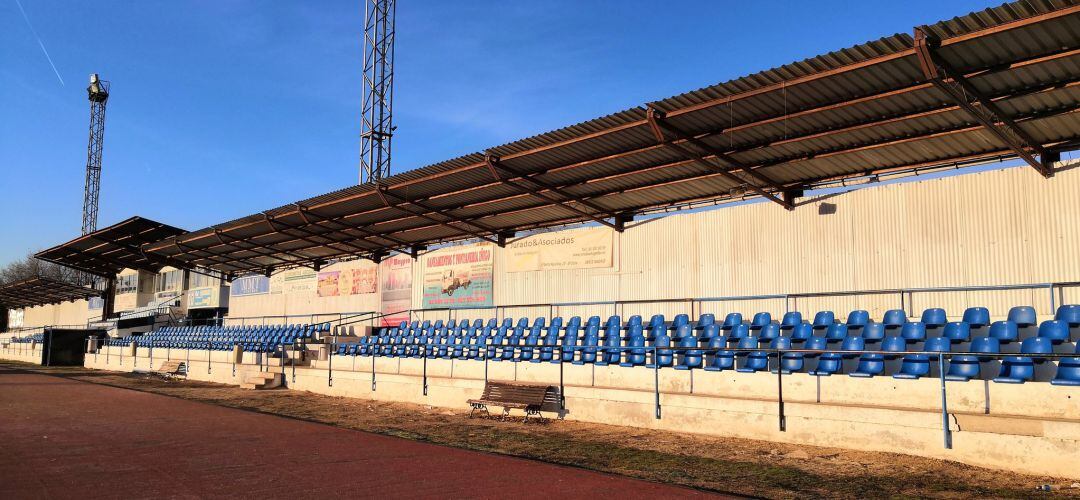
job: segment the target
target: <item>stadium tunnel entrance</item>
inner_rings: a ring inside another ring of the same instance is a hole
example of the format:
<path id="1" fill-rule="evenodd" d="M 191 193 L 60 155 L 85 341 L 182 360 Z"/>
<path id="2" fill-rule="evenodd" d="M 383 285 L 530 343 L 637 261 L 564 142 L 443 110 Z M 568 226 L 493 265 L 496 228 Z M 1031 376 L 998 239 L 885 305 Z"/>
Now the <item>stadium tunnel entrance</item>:
<path id="1" fill-rule="evenodd" d="M 83 366 L 84 358 L 89 339 L 101 339 L 107 336 L 106 331 L 102 329 L 68 329 L 46 328 L 44 332 L 41 364 L 45 366 Z"/>

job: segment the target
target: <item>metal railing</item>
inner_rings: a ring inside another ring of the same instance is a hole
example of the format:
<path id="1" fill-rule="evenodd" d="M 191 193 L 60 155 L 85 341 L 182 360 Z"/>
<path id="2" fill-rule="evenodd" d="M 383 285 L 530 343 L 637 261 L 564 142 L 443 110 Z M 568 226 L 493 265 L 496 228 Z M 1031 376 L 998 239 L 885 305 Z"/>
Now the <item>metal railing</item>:
<path id="1" fill-rule="evenodd" d="M 1054 311 L 1059 304 L 1064 304 L 1064 288 L 1080 287 L 1080 281 L 1026 284 L 883 289 L 822 292 L 683 298 L 563 302 L 497 305 L 460 308 L 415 308 L 393 313 L 383 313 L 369 319 L 371 326 L 376 327 L 373 320 L 400 315 L 407 315 L 410 321 L 417 319 L 431 319 L 445 314 L 446 321 L 468 319 L 482 311 L 492 311 L 495 319 L 501 321 L 508 316 L 508 312 L 517 309 L 545 309 L 548 317 L 562 317 L 562 310 L 569 308 L 596 307 L 611 308 L 611 315 L 625 315 L 628 306 L 683 304 L 685 310 L 692 318 L 702 313 L 706 304 L 770 300 L 783 301 L 783 312 L 800 311 L 799 300 L 833 297 L 895 296 L 897 309 L 904 310 L 907 315 L 914 317 L 918 311 L 914 310 L 914 297 L 919 294 L 942 293 L 1012 291 L 1019 290 L 1046 290 L 1049 308 Z"/>
<path id="2" fill-rule="evenodd" d="M 766 366 L 754 373 L 771 372 L 776 374 L 776 399 L 779 431 L 786 432 L 787 428 L 783 390 L 783 376 L 798 373 L 783 369 L 782 361 L 787 354 L 801 354 L 804 360 L 817 358 L 824 354 L 840 355 L 844 360 L 867 355 L 881 355 L 882 361 L 899 359 L 908 356 L 925 356 L 928 364 L 926 377 L 930 378 L 929 362 L 936 361 L 940 388 L 940 407 L 944 448 L 952 449 L 952 434 L 949 423 L 946 382 L 947 378 L 946 362 L 960 356 L 997 360 L 1008 358 L 1027 358 L 1039 363 L 1049 360 L 1076 359 L 1080 362 L 1080 353 L 1031 353 L 1005 352 L 1001 353 L 909 350 L 901 351 L 831 349 L 708 347 L 577 345 L 545 344 L 442 344 L 407 342 L 395 344 L 369 344 L 368 348 L 414 351 L 413 355 L 361 353 L 337 354 L 341 344 L 329 344 L 327 371 L 327 385 L 333 387 L 333 356 L 371 357 L 371 391 L 377 391 L 377 379 L 376 358 L 421 358 L 423 395 L 428 396 L 428 358 L 480 361 L 484 363 L 484 383 L 489 381 L 489 361 L 530 362 L 519 359 L 522 352 L 529 352 L 530 358 L 538 354 L 551 357 L 538 362 L 558 363 L 559 369 L 559 412 L 566 411 L 564 365 L 568 363 L 597 365 L 642 366 L 654 370 L 653 385 L 655 418 L 662 419 L 660 372 L 662 368 L 675 369 L 681 365 L 687 370 L 704 370 L 706 357 L 730 354 L 735 358 L 753 353 L 766 353 Z M 455 355 L 432 355 L 433 351 L 462 352 L 466 357 Z M 685 359 L 689 356 L 700 358 L 694 367 L 686 366 Z M 601 356 L 613 354 L 617 357 L 616 361 L 596 361 Z M 576 359 L 578 351 L 596 357 L 591 360 Z M 631 356 L 640 356 L 644 359 L 631 360 Z M 469 357 L 475 351 L 483 356 Z M 734 359 L 729 370 L 736 370 Z M 569 352 L 571 360 L 566 359 Z"/>

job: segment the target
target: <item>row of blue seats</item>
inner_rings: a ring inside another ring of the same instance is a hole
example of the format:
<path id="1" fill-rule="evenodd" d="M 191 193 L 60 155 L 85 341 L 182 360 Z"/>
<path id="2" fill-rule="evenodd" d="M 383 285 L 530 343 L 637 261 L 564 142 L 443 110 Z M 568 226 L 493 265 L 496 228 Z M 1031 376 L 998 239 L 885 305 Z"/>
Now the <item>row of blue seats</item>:
<path id="1" fill-rule="evenodd" d="M 833 324 L 824 336 L 815 336 L 811 325 L 797 326 L 787 335 L 780 335 L 778 325 L 766 325 L 752 336 L 748 325 L 738 324 L 724 334 L 717 324 L 709 324 L 697 335 L 689 324 L 681 324 L 670 338 L 665 328 L 654 325 L 651 336 L 645 337 L 642 326 L 630 319 L 628 336 L 621 335 L 622 328 L 615 318 L 610 319 L 600 335 L 598 316 L 589 319 L 579 343 L 580 318 L 572 318 L 561 337 L 562 318 L 554 318 L 544 334 L 544 318 L 538 318 L 526 335 L 527 320 L 521 320 L 511 331 L 509 321 L 496 328 L 497 322 L 457 325 L 452 334 L 448 327 L 436 331 L 436 324 L 402 325 L 385 331 L 379 336 L 361 338 L 359 343 L 338 345 L 337 354 L 503 360 L 510 361 L 559 362 L 554 346 L 563 346 L 562 362 L 632 365 L 645 365 L 646 346 L 687 348 L 676 365 L 672 360 L 672 351 L 659 351 L 659 366 L 674 366 L 678 369 L 703 368 L 707 370 L 735 369 L 735 357 L 746 356 L 748 365 L 739 368 L 752 371 L 764 361 L 767 368 L 767 354 L 748 354 L 732 351 L 716 353 L 717 349 L 730 348 L 751 349 L 756 348 L 825 350 L 839 346 L 839 351 L 877 350 L 891 352 L 917 351 L 919 343 L 925 342 L 922 351 L 951 352 L 956 344 L 969 341 L 970 325 L 957 321 L 965 328 L 945 328 L 947 336 L 930 337 L 909 335 L 885 336 L 875 324 L 868 324 L 861 335 L 848 336 L 847 324 Z M 859 367 L 852 376 L 883 375 L 886 361 L 897 356 L 885 354 L 850 354 L 824 355 L 812 372 L 816 375 L 839 373 L 843 367 L 842 360 L 859 357 Z M 1054 346 L 1068 339 L 1069 324 L 1059 319 L 1042 323 L 1037 336 L 1024 340 L 1019 349 L 1021 354 L 1051 354 Z M 1005 358 L 998 382 L 1031 380 L 1019 367 L 1039 363 L 1041 359 L 1022 360 L 1015 356 Z M 903 357 L 905 362 L 894 376 L 898 378 L 917 378 L 929 372 L 929 357 L 914 354 Z M 972 363 L 969 356 L 955 356 L 950 363 L 951 380 L 963 376 L 978 377 L 979 366 L 991 357 Z M 988 335 L 971 340 L 970 352 L 998 355 L 1003 340 Z M 817 354 L 785 353 L 780 369 L 797 372 L 802 370 L 804 358 L 815 358 Z M 1060 365 L 1060 382 L 1067 385 L 1075 377 L 1067 357 Z M 702 352 L 690 348 L 708 348 L 709 363 L 703 363 Z M 881 336 L 866 334 L 876 330 Z M 977 372 L 967 376 L 972 367 Z M 524 347 L 504 347 L 509 344 Z"/>
<path id="2" fill-rule="evenodd" d="M 316 333 L 329 331 L 329 323 L 313 325 L 274 325 L 218 327 L 210 326 L 188 327 L 167 327 L 141 335 L 109 340 L 105 344 L 123 346 L 135 343 L 142 347 L 161 348 L 228 350 L 239 344 L 244 351 L 261 352 L 268 352 L 276 350 L 283 345 L 290 345 L 304 339 L 312 338 Z"/>
<path id="3" fill-rule="evenodd" d="M 925 339 L 928 331 L 944 330 L 943 335 L 958 340 L 968 340 L 972 331 L 989 327 L 988 334 L 1006 343 L 1022 340 L 1020 331 L 1039 324 L 1034 307 L 1018 306 L 1010 309 L 1006 320 L 991 322 L 989 309 L 982 307 L 973 307 L 965 310 L 961 321 L 949 322 L 946 311 L 940 308 L 931 308 L 924 311 L 919 321 L 909 321 L 904 310 L 887 310 L 880 322 L 873 321 L 866 310 L 857 310 L 849 312 L 846 322 L 837 321 L 835 313 L 831 311 L 821 311 L 815 314 L 813 322 L 804 321 L 801 311 L 786 312 L 780 322 L 774 322 L 771 314 L 767 312 L 756 313 L 748 323 L 741 313 L 729 313 L 719 327 L 725 331 L 735 331 L 734 338 L 742 336 L 741 332 L 762 330 L 766 338 L 779 336 L 781 332 L 792 330 L 796 338 L 818 331 L 824 331 L 826 337 L 835 340 L 843 339 L 852 331 L 857 332 L 869 341 L 882 340 L 890 331 L 899 330 L 902 336 L 909 339 Z M 528 318 L 520 318 L 515 326 L 512 319 L 504 319 L 500 327 L 497 319 L 489 319 L 486 325 L 479 319 L 469 325 L 468 321 L 458 322 L 452 319 L 445 323 L 441 320 L 407 323 L 403 322 L 396 330 L 414 333 L 425 332 L 429 335 L 445 331 L 453 333 L 470 328 L 474 330 L 503 328 L 523 331 L 546 327 L 544 317 L 537 317 L 530 328 Z M 640 315 L 631 316 L 625 324 L 618 315 L 609 317 L 604 327 L 617 325 L 626 333 L 632 326 L 641 325 L 653 338 L 658 330 L 673 332 L 683 325 L 690 325 L 696 332 L 716 323 L 714 314 L 705 313 L 695 323 L 685 314 L 676 315 L 673 322 L 667 322 L 662 314 L 654 315 L 646 325 Z M 1068 328 L 1080 327 L 1080 305 L 1062 305 L 1052 321 L 1066 324 L 1065 342 L 1070 339 Z M 600 326 L 600 316 L 592 316 L 586 324 Z M 1052 330 L 1061 334 L 1061 326 L 1050 326 Z"/>

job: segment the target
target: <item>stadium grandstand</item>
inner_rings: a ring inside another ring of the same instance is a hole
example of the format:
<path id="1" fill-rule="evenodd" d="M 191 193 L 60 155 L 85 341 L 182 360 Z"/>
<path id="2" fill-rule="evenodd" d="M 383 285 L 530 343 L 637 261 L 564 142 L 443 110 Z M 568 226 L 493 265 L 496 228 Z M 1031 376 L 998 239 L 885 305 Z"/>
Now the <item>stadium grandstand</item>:
<path id="1" fill-rule="evenodd" d="M 682 94 L 540 135 L 192 231 L 137 216 L 44 250 L 37 257 L 96 277 L 95 289 L 43 282 L 0 287 L 0 305 L 9 310 L 0 358 L 52 364 L 54 336 L 81 330 L 79 364 L 104 371 L 154 371 L 171 362 L 187 379 L 454 408 L 514 408 L 513 414 L 933 457 L 986 467 L 1080 479 L 1080 223 L 1080 174 L 1073 156 L 1080 142 L 1080 5 L 1048 0 L 1011 3 Z M 540 389 L 534 402 L 515 401 L 496 389 L 506 382 Z"/>

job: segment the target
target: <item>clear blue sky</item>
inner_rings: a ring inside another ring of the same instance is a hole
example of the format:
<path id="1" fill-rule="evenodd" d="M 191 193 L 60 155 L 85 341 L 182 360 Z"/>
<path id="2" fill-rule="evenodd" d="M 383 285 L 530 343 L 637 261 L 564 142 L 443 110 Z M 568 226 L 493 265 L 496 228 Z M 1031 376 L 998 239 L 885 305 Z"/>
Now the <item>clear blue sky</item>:
<path id="1" fill-rule="evenodd" d="M 14 0 L 0 0 L 0 255 L 0 264 L 79 235 L 88 120 L 85 86 L 92 71 L 113 82 L 113 94 L 108 105 L 100 218 L 101 227 L 138 214 L 188 229 L 196 229 L 353 184 L 357 182 L 362 20 L 361 1 L 119 1 L 21 0 L 25 12 L 55 64 L 55 73 Z M 399 0 L 395 103 L 395 172 L 412 169 L 761 70 L 995 5 L 985 1 L 669 1 L 607 1 L 479 2 Z"/>

